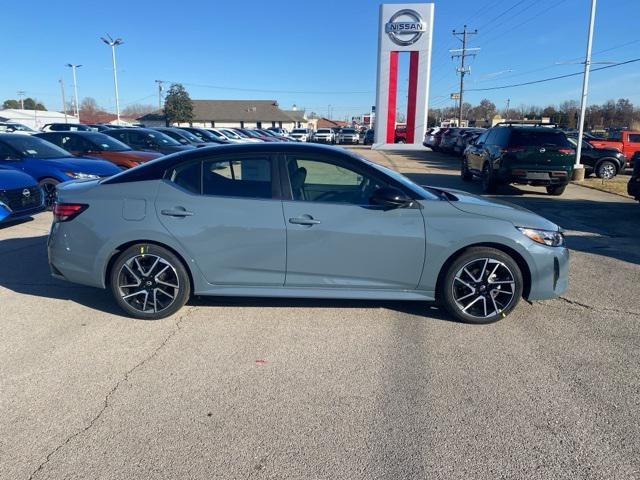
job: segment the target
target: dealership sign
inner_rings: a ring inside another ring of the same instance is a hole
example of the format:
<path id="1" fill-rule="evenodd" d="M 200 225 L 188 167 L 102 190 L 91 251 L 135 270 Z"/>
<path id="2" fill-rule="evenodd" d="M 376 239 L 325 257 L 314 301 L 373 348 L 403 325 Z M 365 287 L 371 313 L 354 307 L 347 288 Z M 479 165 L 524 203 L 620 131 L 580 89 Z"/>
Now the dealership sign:
<path id="1" fill-rule="evenodd" d="M 422 142 L 427 123 L 427 108 L 430 73 L 434 6 L 431 2 L 421 4 L 384 4 L 380 6 L 378 49 L 378 71 L 376 101 L 376 119 L 374 148 L 391 148 L 396 139 L 396 114 L 397 104 L 399 55 L 406 51 L 409 57 L 408 88 L 406 120 L 406 148 L 422 148 Z"/>

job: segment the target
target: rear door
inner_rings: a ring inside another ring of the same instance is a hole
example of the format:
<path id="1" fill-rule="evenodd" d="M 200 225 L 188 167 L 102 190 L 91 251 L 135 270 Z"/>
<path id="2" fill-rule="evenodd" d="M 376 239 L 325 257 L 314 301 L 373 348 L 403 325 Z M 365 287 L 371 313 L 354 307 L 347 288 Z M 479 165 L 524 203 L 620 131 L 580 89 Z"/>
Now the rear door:
<path id="1" fill-rule="evenodd" d="M 215 285 L 260 286 L 283 286 L 285 278 L 286 250 L 286 234 L 279 191 L 279 183 L 275 179 L 273 158 L 267 154 L 228 155 L 224 156 L 211 156 L 179 165 L 168 172 L 159 188 L 156 202 L 156 212 L 161 222 L 189 254 L 208 282 Z"/>
<path id="2" fill-rule="evenodd" d="M 384 178 L 358 168 L 338 156 L 297 154 L 286 156 L 286 169 L 288 181 L 285 190 L 291 190 L 291 199 L 282 202 L 287 231 L 287 265 L 286 286 L 326 288 L 343 287 L 358 289 L 416 289 L 422 272 L 425 256 L 425 226 L 420 208 L 407 208 L 385 209 L 369 204 L 370 195 L 378 188 L 388 185 Z"/>

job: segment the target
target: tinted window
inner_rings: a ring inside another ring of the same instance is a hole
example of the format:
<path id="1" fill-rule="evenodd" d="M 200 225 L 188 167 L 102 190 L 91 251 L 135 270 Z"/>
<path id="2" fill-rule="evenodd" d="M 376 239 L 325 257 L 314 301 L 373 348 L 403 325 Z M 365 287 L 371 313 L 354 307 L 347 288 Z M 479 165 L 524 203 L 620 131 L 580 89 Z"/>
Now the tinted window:
<path id="1" fill-rule="evenodd" d="M 607 138 L 609 140 L 617 141 L 621 141 L 622 139 L 622 133 L 619 131 L 615 131 L 617 132 L 609 132 L 609 134 Z"/>
<path id="2" fill-rule="evenodd" d="M 0 143 L 0 160 L 6 160 L 4 159 L 14 158 L 16 155 L 14 151 L 11 148 L 6 145 L 2 143 Z"/>
<path id="3" fill-rule="evenodd" d="M 55 136 L 57 141 L 55 143 L 63 148 L 68 151 L 78 152 L 82 152 L 90 148 L 90 144 L 83 139 L 77 136 L 68 134 L 61 134 Z"/>
<path id="4" fill-rule="evenodd" d="M 629 134 L 629 142 L 632 143 L 640 143 L 640 134 Z"/>
<path id="5" fill-rule="evenodd" d="M 203 193 L 207 195 L 240 197 L 259 198 L 272 198 L 271 160 L 266 157 L 253 157 L 234 160 L 212 160 L 203 162 Z"/>
<path id="6" fill-rule="evenodd" d="M 326 161 L 299 157 L 289 159 L 287 163 L 293 199 L 295 200 L 334 203 L 345 203 L 359 205 L 370 205 L 369 200 L 375 190 L 388 185 L 381 181 L 365 175 L 350 168 Z"/>
<path id="7" fill-rule="evenodd" d="M 481 135 L 480 135 L 476 141 L 477 144 L 485 143 L 490 131 L 489 129 L 488 131 L 486 131 Z"/>
<path id="8" fill-rule="evenodd" d="M 492 129 L 488 131 L 488 134 L 485 140 L 485 143 L 488 145 L 493 145 L 496 137 L 496 129 Z"/>
<path id="9" fill-rule="evenodd" d="M 492 143 L 496 145 L 503 146 L 507 146 L 507 144 L 509 140 L 509 129 L 505 128 L 500 128 L 496 129 L 495 137 L 492 139 Z"/>
<path id="10" fill-rule="evenodd" d="M 202 162 L 196 162 L 194 163 L 181 164 L 168 171 L 165 178 L 186 190 L 196 194 L 201 194 L 201 172 Z"/>
<path id="11" fill-rule="evenodd" d="M 107 135 L 95 132 L 84 136 L 88 141 L 92 143 L 102 151 L 125 151 L 132 150 L 126 144 Z"/>
<path id="12" fill-rule="evenodd" d="M 16 150 L 22 155 L 27 157 L 43 159 L 50 158 L 69 157 L 69 153 L 66 151 L 55 145 L 37 137 L 22 135 L 19 137 L 14 137 L 9 139 L 5 139 L 5 142 Z"/>
<path id="13" fill-rule="evenodd" d="M 530 146 L 535 147 L 550 146 L 567 147 L 571 148 L 572 146 L 563 133 L 541 128 L 540 130 L 513 130 L 510 137 L 509 146 L 518 147 L 523 147 Z"/>

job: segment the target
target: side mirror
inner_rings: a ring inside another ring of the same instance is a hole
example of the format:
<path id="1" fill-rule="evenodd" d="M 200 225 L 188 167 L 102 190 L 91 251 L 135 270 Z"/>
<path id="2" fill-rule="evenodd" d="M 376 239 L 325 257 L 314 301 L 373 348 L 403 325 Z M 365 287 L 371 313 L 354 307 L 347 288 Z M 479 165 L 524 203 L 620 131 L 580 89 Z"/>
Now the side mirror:
<path id="1" fill-rule="evenodd" d="M 393 187 L 383 187 L 374 192 L 370 199 L 370 204 L 379 205 L 389 208 L 399 208 L 408 206 L 412 204 L 413 200 L 406 195 L 405 193 L 398 189 Z"/>

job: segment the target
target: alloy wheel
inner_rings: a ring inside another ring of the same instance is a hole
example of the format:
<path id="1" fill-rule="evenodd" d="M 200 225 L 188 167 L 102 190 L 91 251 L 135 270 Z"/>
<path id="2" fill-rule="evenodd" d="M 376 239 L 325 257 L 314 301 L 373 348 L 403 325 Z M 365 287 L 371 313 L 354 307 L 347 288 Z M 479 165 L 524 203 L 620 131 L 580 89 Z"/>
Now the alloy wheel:
<path id="1" fill-rule="evenodd" d="M 122 300 L 135 310 L 145 313 L 157 313 L 167 309 L 173 304 L 178 294 L 180 286 L 178 274 L 175 267 L 167 260 L 157 255 L 149 254 L 139 254 L 128 259 L 122 266 L 117 277 L 118 292 Z"/>
<path id="2" fill-rule="evenodd" d="M 56 190 L 56 184 L 52 182 L 45 181 L 40 184 L 44 194 L 44 198 L 45 206 L 50 209 L 55 202 L 57 197 Z"/>
<path id="3" fill-rule="evenodd" d="M 484 319 L 498 315 L 507 309 L 514 300 L 516 289 L 515 277 L 507 265 L 503 262 L 493 258 L 479 258 L 470 261 L 461 267 L 456 273 L 452 285 L 452 295 L 456 305 L 463 314 L 479 319 Z"/>
<path id="4" fill-rule="evenodd" d="M 604 161 L 598 168 L 598 177 L 605 179 L 610 179 L 616 176 L 616 168 L 613 163 L 608 161 Z"/>

